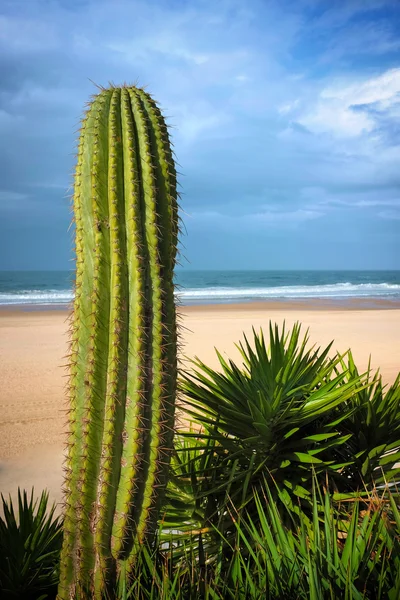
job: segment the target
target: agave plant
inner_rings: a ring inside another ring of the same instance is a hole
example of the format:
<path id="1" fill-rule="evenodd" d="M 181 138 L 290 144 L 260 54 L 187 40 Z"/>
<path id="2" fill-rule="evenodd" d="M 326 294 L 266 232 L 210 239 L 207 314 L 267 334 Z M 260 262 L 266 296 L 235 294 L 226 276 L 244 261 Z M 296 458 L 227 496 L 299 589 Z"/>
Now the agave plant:
<path id="1" fill-rule="evenodd" d="M 37 599 L 54 598 L 57 589 L 58 577 L 58 564 L 62 541 L 62 524 L 60 518 L 54 516 L 55 504 L 48 511 L 48 493 L 43 491 L 38 501 L 34 499 L 34 493 L 33 489 L 29 498 L 26 491 L 21 492 L 18 488 L 18 517 L 16 514 L 11 497 L 8 501 L 1 495 L 4 518 L 0 518 L 0 598 L 5 599 Z"/>

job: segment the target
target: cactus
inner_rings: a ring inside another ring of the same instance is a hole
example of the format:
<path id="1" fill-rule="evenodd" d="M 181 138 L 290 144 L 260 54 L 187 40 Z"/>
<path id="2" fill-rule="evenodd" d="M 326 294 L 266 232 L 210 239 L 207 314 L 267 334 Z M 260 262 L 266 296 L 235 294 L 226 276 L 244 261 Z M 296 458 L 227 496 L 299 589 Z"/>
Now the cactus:
<path id="1" fill-rule="evenodd" d="M 167 474 L 173 432 L 177 363 L 177 340 L 173 280 L 177 241 L 177 208 L 176 175 L 167 128 L 159 109 L 149 94 L 136 87 L 109 87 L 94 97 L 83 119 L 78 149 L 73 198 L 75 226 L 76 266 L 75 297 L 71 326 L 69 395 L 70 399 L 69 429 L 65 473 L 65 520 L 58 599 L 101 598 L 109 592 L 120 572 L 130 575 L 140 545 L 151 540 L 155 530 Z"/>

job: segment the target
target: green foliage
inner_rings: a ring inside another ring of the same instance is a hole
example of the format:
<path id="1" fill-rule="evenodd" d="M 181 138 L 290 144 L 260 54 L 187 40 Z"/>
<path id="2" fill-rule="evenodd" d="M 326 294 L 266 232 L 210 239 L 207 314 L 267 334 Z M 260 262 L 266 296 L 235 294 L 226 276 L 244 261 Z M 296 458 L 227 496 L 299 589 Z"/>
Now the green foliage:
<path id="1" fill-rule="evenodd" d="M 69 434 L 65 481 L 65 519 L 58 598 L 68 600 L 76 594 L 83 598 L 101 598 L 114 584 L 119 572 L 127 574 L 132 571 L 141 543 L 150 542 L 157 527 L 158 514 L 165 488 L 172 445 L 177 373 L 177 334 L 173 282 L 178 230 L 176 175 L 167 128 L 157 104 L 144 90 L 134 87 L 102 89 L 93 99 L 82 122 L 74 184 L 74 218 L 76 226 L 76 277 L 74 309 L 71 321 Z"/>
<path id="2" fill-rule="evenodd" d="M 119 567 L 98 597 L 143 600 L 293 600 L 337 600 L 397 600 L 400 596 L 400 496 L 397 488 L 400 451 L 400 375 L 391 387 L 384 389 L 379 374 L 358 373 L 351 352 L 329 358 L 330 346 L 323 350 L 307 348 L 308 338 L 301 338 L 298 324 L 289 333 L 270 327 L 270 345 L 267 349 L 262 332 L 238 346 L 244 363 L 240 366 L 219 356 L 221 370 L 216 372 L 197 360 L 195 372 L 185 373 L 181 385 L 194 426 L 175 436 L 175 448 L 171 458 L 168 488 L 158 532 L 137 547 L 134 561 L 118 560 Z M 40 577 L 54 583 L 56 551 L 40 553 L 40 559 L 25 558 L 34 541 L 50 539 L 50 525 L 43 527 L 44 534 L 35 534 L 34 518 L 22 517 L 20 529 L 24 530 L 24 561 L 31 565 L 44 564 L 48 557 L 53 561 L 47 570 L 34 571 L 34 595 L 16 596 L 13 590 L 22 589 L 27 571 L 6 561 L 13 580 L 12 597 L 36 598 L 52 589 L 40 586 Z M 18 537 L 13 509 L 5 511 L 7 527 L 0 525 L 3 547 Z M 70 589 L 69 598 L 91 598 L 101 590 L 82 586 Z M 19 502 L 21 514 L 35 512 L 24 496 Z M 44 523 L 46 495 L 38 510 L 39 522 Z M 1 577 L 5 571 L 0 557 Z"/>
<path id="3" fill-rule="evenodd" d="M 335 499 L 357 493 L 380 482 L 392 479 L 398 473 L 392 467 L 399 458 L 400 440 L 399 379 L 385 394 L 379 376 L 359 375 L 351 354 L 329 358 L 330 345 L 323 350 L 307 348 L 308 336 L 300 338 L 300 325 L 295 325 L 290 333 L 270 327 L 270 344 L 268 349 L 263 334 L 254 332 L 253 345 L 247 339 L 238 346 L 244 365 L 239 366 L 231 360 L 227 361 L 218 353 L 221 370 L 216 371 L 195 360 L 195 371 L 184 373 L 181 385 L 188 411 L 202 430 L 181 432 L 184 443 L 177 438 L 177 453 L 185 458 L 173 461 L 174 473 L 169 490 L 171 527 L 179 527 L 179 521 L 186 523 L 186 528 L 208 530 L 217 529 L 229 538 L 234 533 L 226 507 L 228 498 L 236 507 L 244 508 L 257 519 L 254 496 L 266 479 L 276 501 L 289 507 L 292 513 L 312 518 L 311 492 L 313 472 L 320 486 L 324 485 L 327 472 Z M 215 547 L 215 535 L 207 534 L 206 539 L 211 549 Z M 179 494 L 185 496 L 185 504 L 180 510 L 176 499 Z M 285 510 L 282 516 L 287 520 L 288 516 Z"/>
<path id="4" fill-rule="evenodd" d="M 365 483 L 374 480 L 377 484 L 381 484 L 398 479 L 400 469 L 394 467 L 400 460 L 400 374 L 389 388 L 385 390 L 379 372 L 371 373 L 370 367 L 367 372 L 365 388 L 359 390 L 346 400 L 345 407 L 338 407 L 338 417 L 346 413 L 346 418 L 341 421 L 341 431 L 351 436 L 346 444 L 334 450 L 335 459 L 347 463 L 341 475 L 351 481 L 353 486 L 361 489 Z M 347 361 L 342 363 L 343 370 L 347 370 L 347 378 L 350 382 L 360 376 L 353 359 L 351 352 L 348 352 Z"/>
<path id="5" fill-rule="evenodd" d="M 267 483 L 260 494 L 256 493 L 257 522 L 245 511 L 241 513 L 234 512 L 236 531 L 235 545 L 232 549 L 232 560 L 230 574 L 232 587 L 235 591 L 229 597 L 236 598 L 305 599 L 316 600 L 346 598 L 354 600 L 369 599 L 373 600 L 396 599 L 400 594 L 400 539 L 398 497 L 386 490 L 372 494 L 366 504 L 364 498 L 354 498 L 348 510 L 343 506 L 338 507 L 327 490 L 323 495 L 314 486 L 311 499 L 313 515 L 311 522 L 303 513 L 293 527 L 286 528 Z"/>
<path id="6" fill-rule="evenodd" d="M 5 600 L 36 600 L 55 597 L 58 580 L 58 564 L 62 541 L 62 525 L 60 519 L 54 516 L 55 505 L 48 512 L 48 493 L 42 492 L 39 500 L 34 500 L 33 489 L 29 499 L 25 490 L 22 494 L 18 488 L 18 517 L 16 513 L 10 496 L 9 502 L 2 496 L 3 519 L 0 516 L 0 597 Z"/>
<path id="7" fill-rule="evenodd" d="M 183 541 L 176 538 L 151 552 L 144 547 L 137 562 L 133 585 L 122 585 L 121 600 L 184 600 L 188 599 L 219 600 L 335 600 L 343 598 L 351 600 L 397 600 L 400 593 L 400 513 L 398 507 L 399 497 L 388 489 L 374 491 L 366 502 L 364 498 L 356 497 L 351 502 L 337 506 L 327 488 L 322 493 L 315 484 L 311 492 L 312 520 L 303 514 L 289 527 L 285 525 L 284 510 L 290 521 L 294 515 L 289 507 L 278 510 L 273 493 L 265 481 L 255 496 L 257 519 L 253 519 L 246 509 L 238 510 L 231 504 L 227 504 L 235 534 L 231 544 L 217 532 L 221 542 L 218 551 L 202 556 L 188 537 Z"/>
<path id="8" fill-rule="evenodd" d="M 373 491 L 368 498 L 354 497 L 351 502 L 338 504 L 332 499 L 327 481 L 325 490 L 320 490 L 315 478 L 310 496 L 312 519 L 303 514 L 294 521 L 291 509 L 283 500 L 278 506 L 274 499 L 275 494 L 265 479 L 255 495 L 256 519 L 246 508 L 238 509 L 228 499 L 226 506 L 234 532 L 231 543 L 220 531 L 215 532 L 220 543 L 214 552 L 209 553 L 202 547 L 197 531 L 180 538 L 167 534 L 161 524 L 157 544 L 150 547 L 145 544 L 140 548 L 130 576 L 121 573 L 117 588 L 109 589 L 104 598 L 123 600 L 257 600 L 335 600 L 341 598 L 352 600 L 398 600 L 400 593 L 400 526 L 399 495 L 388 488 Z M 56 562 L 60 551 L 61 531 L 58 520 L 53 520 L 53 510 L 45 517 L 47 495 L 43 494 L 35 515 L 35 505 L 25 499 L 20 498 L 20 530 L 25 532 L 19 536 L 15 523 L 14 511 L 8 507 L 6 521 L 9 525 L 2 533 L 2 551 L 12 547 L 15 564 L 12 590 L 2 585 L 1 598 L 42 599 L 55 597 Z M 291 520 L 291 526 L 287 526 L 286 519 Z M 17 556 L 25 556 L 19 563 Z M 9 551 L 0 557 L 10 556 Z M 29 580 L 29 587 L 22 584 Z"/>

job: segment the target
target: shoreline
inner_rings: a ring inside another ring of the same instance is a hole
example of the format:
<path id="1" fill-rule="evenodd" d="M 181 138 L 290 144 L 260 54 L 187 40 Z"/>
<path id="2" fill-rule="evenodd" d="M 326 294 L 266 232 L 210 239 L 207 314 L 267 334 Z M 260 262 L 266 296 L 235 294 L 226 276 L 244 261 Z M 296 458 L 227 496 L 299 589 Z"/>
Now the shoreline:
<path id="1" fill-rule="evenodd" d="M 215 310 L 224 312 L 230 310 L 250 311 L 281 310 L 333 310 L 337 311 L 350 310 L 400 310 L 400 299 L 386 299 L 375 297 L 353 297 L 351 298 L 288 298 L 253 300 L 240 300 L 228 302 L 224 302 L 182 303 L 177 303 L 177 311 L 185 313 Z M 0 305 L 0 313 L 15 314 L 24 313 L 48 313 L 61 312 L 68 313 L 72 311 L 72 304 L 32 304 Z"/>

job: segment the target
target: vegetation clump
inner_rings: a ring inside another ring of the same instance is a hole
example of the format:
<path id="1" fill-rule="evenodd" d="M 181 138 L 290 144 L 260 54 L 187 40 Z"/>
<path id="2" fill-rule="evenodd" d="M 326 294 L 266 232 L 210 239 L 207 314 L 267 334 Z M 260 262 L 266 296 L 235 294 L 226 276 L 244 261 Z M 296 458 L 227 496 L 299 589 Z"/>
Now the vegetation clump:
<path id="1" fill-rule="evenodd" d="M 17 512 L 10 497 L 8 501 L 2 496 L 2 518 L 0 515 L 0 598 L 7 600 L 35 600 L 55 597 L 59 576 L 59 562 L 63 533 L 61 517 L 55 517 L 55 505 L 48 509 L 48 492 L 42 492 L 39 499 L 34 499 L 34 489 L 29 496 L 26 491 L 21 492 L 18 488 Z"/>
<path id="2" fill-rule="evenodd" d="M 104 593 L 103 598 L 150 600 L 222 599 L 313 599 L 396 600 L 400 597 L 400 499 L 397 485 L 400 444 L 399 428 L 400 378 L 386 390 L 378 374 L 359 373 L 350 352 L 330 357 L 331 346 L 322 350 L 307 347 L 308 337 L 301 338 L 298 324 L 289 332 L 270 327 L 270 345 L 266 344 L 263 333 L 254 333 L 253 341 L 239 344 L 243 365 L 220 358 L 221 369 L 214 371 L 197 360 L 194 369 L 182 374 L 179 386 L 193 425 L 175 435 L 170 477 L 155 536 L 140 547 L 129 574 L 120 572 L 118 580 Z M 0 521 L 0 583 L 5 598 L 54 598 L 58 574 L 62 531 L 60 521 L 45 515 L 47 495 L 40 500 L 40 517 L 33 518 L 33 501 L 19 500 L 20 533 L 12 505 L 4 504 L 5 521 Z"/>

